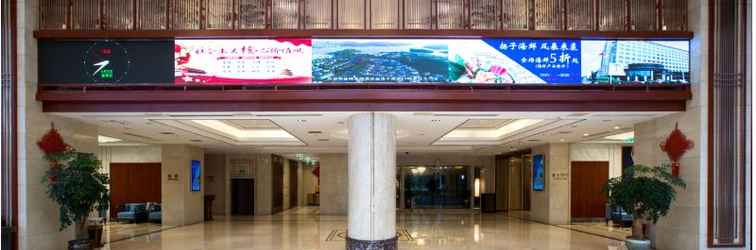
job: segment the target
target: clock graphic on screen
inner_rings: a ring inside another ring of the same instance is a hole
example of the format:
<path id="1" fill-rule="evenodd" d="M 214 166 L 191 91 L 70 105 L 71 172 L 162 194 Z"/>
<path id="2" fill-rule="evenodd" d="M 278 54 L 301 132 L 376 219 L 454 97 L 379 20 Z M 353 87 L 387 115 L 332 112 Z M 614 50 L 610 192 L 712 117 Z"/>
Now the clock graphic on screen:
<path id="1" fill-rule="evenodd" d="M 99 41 L 94 43 L 86 50 L 83 60 L 84 73 L 87 80 L 96 83 L 118 83 L 128 75 L 131 64 L 131 61 L 127 51 L 120 43 L 113 41 Z"/>

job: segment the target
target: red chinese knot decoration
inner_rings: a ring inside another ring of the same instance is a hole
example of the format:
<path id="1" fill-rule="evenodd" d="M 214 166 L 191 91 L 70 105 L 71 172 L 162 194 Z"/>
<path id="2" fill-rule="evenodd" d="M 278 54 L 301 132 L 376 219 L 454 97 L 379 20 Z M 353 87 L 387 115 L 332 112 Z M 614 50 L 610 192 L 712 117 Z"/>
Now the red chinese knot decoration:
<path id="1" fill-rule="evenodd" d="M 42 150 L 45 155 L 54 155 L 62 153 L 70 149 L 69 145 L 65 143 L 62 137 L 55 128 L 53 124 L 50 129 L 37 143 L 38 147 Z"/>
<path id="2" fill-rule="evenodd" d="M 660 144 L 660 149 L 666 153 L 672 163 L 672 174 L 675 176 L 679 176 L 680 167 L 679 160 L 686 152 L 694 147 L 693 141 L 687 139 L 687 137 L 678 129 L 678 125 L 676 122 L 675 128 L 668 136 L 664 142 Z"/>

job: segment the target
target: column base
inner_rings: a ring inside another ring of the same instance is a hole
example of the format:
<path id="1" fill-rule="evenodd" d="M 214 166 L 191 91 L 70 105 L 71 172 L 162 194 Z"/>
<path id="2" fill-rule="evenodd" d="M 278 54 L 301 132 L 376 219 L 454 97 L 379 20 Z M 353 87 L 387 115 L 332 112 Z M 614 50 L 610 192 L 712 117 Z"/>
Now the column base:
<path id="1" fill-rule="evenodd" d="M 397 250 L 398 246 L 397 237 L 390 238 L 390 239 L 370 241 L 368 240 L 361 240 L 353 239 L 347 236 L 346 243 L 346 250 Z"/>

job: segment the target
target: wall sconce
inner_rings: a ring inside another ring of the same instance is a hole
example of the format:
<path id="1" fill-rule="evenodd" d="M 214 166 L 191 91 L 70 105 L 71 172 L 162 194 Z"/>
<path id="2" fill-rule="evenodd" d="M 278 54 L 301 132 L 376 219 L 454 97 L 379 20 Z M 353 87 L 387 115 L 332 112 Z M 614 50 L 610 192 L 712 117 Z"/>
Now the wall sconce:
<path id="1" fill-rule="evenodd" d="M 178 181 L 178 174 L 168 174 L 168 180 L 171 181 Z"/>
<path id="2" fill-rule="evenodd" d="M 475 178 L 474 183 L 474 197 L 478 198 L 480 197 L 480 193 L 481 187 L 480 178 Z"/>

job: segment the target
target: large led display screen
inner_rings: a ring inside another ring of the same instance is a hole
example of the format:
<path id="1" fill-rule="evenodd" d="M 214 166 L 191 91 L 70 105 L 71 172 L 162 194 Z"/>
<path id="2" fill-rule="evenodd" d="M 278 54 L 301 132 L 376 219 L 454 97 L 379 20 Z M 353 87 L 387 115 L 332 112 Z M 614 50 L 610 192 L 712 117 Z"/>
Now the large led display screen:
<path id="1" fill-rule="evenodd" d="M 286 39 L 178 39 L 171 41 L 42 41 L 39 47 L 39 79 L 42 84 L 80 83 L 210 85 L 300 84 L 413 83 L 450 84 L 547 84 L 556 85 L 645 83 L 650 84 L 686 84 L 690 82 L 689 41 L 658 41 L 551 39 L 518 39 L 496 38 L 472 39 L 328 39 L 290 38 Z"/>

